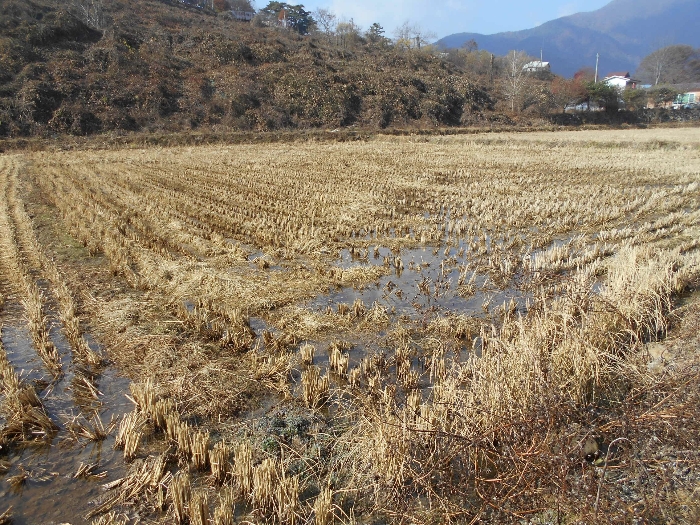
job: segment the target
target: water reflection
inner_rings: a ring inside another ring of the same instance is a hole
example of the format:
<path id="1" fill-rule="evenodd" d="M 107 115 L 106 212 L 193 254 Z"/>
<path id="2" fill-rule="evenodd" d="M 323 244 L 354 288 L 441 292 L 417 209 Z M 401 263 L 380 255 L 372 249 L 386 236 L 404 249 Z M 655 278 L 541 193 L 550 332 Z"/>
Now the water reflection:
<path id="1" fill-rule="evenodd" d="M 72 362 L 68 342 L 57 327 L 52 326 L 50 336 L 60 353 L 65 374 L 56 381 L 52 381 L 33 349 L 29 333 L 22 325 L 13 323 L 2 327 L 2 341 L 9 360 L 25 382 L 35 385 L 47 411 L 59 430 L 48 443 L 39 443 L 15 447 L 2 459 L 5 468 L 0 468 L 0 513 L 12 506 L 12 525 L 32 525 L 48 523 L 82 523 L 92 501 L 100 495 L 102 483 L 124 476 L 124 464 L 120 452 L 113 450 L 114 436 L 108 436 L 102 441 L 75 440 L 70 437 L 69 425 L 82 413 L 87 421 L 97 414 L 106 425 L 113 418 L 131 410 L 132 404 L 123 394 L 128 391 L 129 380 L 119 376 L 110 368 L 98 371 L 89 370 Z M 86 475 L 75 477 L 82 465 L 94 465 L 92 472 L 98 474 L 106 472 L 103 476 Z"/>

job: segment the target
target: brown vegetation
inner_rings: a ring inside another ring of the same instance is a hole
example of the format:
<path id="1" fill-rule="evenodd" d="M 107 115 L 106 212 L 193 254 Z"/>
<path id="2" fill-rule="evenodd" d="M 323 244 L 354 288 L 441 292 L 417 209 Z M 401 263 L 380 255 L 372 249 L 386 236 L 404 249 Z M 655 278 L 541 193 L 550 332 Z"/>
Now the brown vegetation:
<path id="1" fill-rule="evenodd" d="M 350 50 L 330 44 L 322 37 L 303 37 L 298 34 L 237 22 L 227 15 L 184 9 L 185 5 L 151 0 L 120 0 L 103 4 L 106 24 L 98 30 L 87 26 L 65 4 L 47 0 L 35 4 L 4 0 L 0 44 L 0 137 L 61 134 L 86 135 L 100 132 L 165 131 L 208 129 L 269 130 L 318 127 L 331 128 L 354 125 L 375 128 L 412 123 L 431 126 L 458 124 L 481 119 L 493 104 L 489 95 L 452 66 L 428 54 L 394 51 L 367 45 Z"/>
<path id="2" fill-rule="evenodd" d="M 697 286 L 700 269 L 700 190 L 697 129 L 642 132 L 379 138 L 363 142 L 321 144 L 309 143 L 31 153 L 0 157 L 6 188 L 0 227 L 9 254 L 1 262 L 26 281 L 32 274 L 21 261 L 32 259 L 31 232 L 38 248 L 32 271 L 47 272 L 50 294 L 60 286 L 45 261 L 52 261 L 69 292 L 76 275 L 82 277 L 84 294 L 71 294 L 75 312 L 88 301 L 90 326 L 110 359 L 134 380 L 130 393 L 135 409 L 121 419 L 115 442 L 131 467 L 88 515 L 109 523 L 136 508 L 154 522 L 229 523 L 241 520 L 272 523 L 328 523 L 380 518 L 395 522 L 480 521 L 623 521 L 632 514 L 649 521 L 692 521 L 698 517 L 697 494 L 697 347 L 678 348 L 664 361 L 649 361 L 652 345 L 697 319 L 693 307 L 677 311 L 676 298 Z M 83 439 L 99 439 L 106 430 L 99 419 L 83 418 L 73 432 Z M 66 230 L 85 247 L 65 253 L 44 241 Z M 20 210 L 39 210 L 57 219 L 43 232 Z M 10 362 L 2 366 L 3 392 L 18 391 Z M 339 288 L 339 300 L 306 303 Z M 695 334 L 685 333 L 682 342 L 697 345 Z"/>

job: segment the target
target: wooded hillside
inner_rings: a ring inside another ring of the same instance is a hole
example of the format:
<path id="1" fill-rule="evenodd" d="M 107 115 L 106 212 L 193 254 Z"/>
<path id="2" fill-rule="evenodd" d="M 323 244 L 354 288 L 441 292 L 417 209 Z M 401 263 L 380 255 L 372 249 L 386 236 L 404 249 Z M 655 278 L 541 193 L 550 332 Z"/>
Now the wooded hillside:
<path id="1" fill-rule="evenodd" d="M 430 54 L 387 47 L 362 39 L 340 43 L 321 36 L 302 36 L 292 31 L 234 20 L 231 15 L 175 2 L 120 0 L 106 3 L 99 19 L 92 19 L 69 4 L 53 0 L 0 0 L 0 136 L 71 134 L 82 135 L 108 131 L 180 131 L 190 129 L 268 130 L 359 125 L 363 127 L 460 125 L 488 118 L 494 103 L 489 93 L 447 62 Z"/>

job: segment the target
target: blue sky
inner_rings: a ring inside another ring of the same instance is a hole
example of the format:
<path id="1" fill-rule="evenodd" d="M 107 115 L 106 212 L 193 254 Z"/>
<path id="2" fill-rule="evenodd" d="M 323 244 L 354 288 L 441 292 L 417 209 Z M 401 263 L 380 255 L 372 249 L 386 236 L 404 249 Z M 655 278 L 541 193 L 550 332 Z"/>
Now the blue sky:
<path id="1" fill-rule="evenodd" d="M 409 21 L 435 34 L 438 38 L 459 32 L 475 32 L 485 34 L 526 29 L 533 27 L 550 20 L 582 11 L 593 11 L 610 2 L 610 0 L 494 0 L 489 2 L 482 0 L 395 0 L 388 1 L 372 0 L 286 0 L 290 3 L 302 3 L 309 12 L 321 7 L 331 10 L 338 18 L 351 19 L 365 30 L 374 22 L 378 22 L 385 28 L 387 36 L 391 36 L 393 30 L 404 22 Z M 268 4 L 267 0 L 255 0 L 255 8 L 261 8 Z"/>

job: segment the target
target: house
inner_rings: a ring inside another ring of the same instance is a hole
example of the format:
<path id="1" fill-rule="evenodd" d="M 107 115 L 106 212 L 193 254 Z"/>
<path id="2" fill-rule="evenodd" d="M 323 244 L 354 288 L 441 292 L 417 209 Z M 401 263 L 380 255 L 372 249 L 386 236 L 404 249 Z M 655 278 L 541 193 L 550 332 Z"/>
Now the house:
<path id="1" fill-rule="evenodd" d="M 674 85 L 673 87 L 677 89 L 679 93 L 673 104 L 673 108 L 690 107 L 700 105 L 700 84 L 687 84 L 683 85 Z"/>
<path id="2" fill-rule="evenodd" d="M 278 20 L 277 22 L 278 26 L 282 27 L 287 28 L 289 24 L 289 22 L 287 18 L 287 13 L 286 9 L 282 9 L 279 13 L 278 16 Z"/>
<path id="3" fill-rule="evenodd" d="M 250 11 L 246 11 L 232 10 L 231 13 L 232 17 L 236 20 L 247 21 L 251 21 L 255 15 L 255 13 Z"/>
<path id="4" fill-rule="evenodd" d="M 613 72 L 606 76 L 603 80 L 603 82 L 610 86 L 615 87 L 620 90 L 629 89 L 636 89 L 639 84 L 642 83 L 638 80 L 632 79 L 629 72 Z"/>
<path id="5" fill-rule="evenodd" d="M 533 61 L 528 63 L 523 66 L 523 71 L 531 73 L 546 72 L 550 72 L 551 70 L 550 63 L 542 61 Z"/>
<path id="6" fill-rule="evenodd" d="M 685 107 L 696 107 L 700 106 L 700 84 L 671 84 L 656 86 L 649 88 L 655 91 L 659 90 L 671 96 L 676 93 L 675 99 L 665 98 L 664 101 L 655 100 L 651 96 L 647 107 L 652 108 L 658 107 L 663 108 L 672 108 L 679 109 Z"/>

